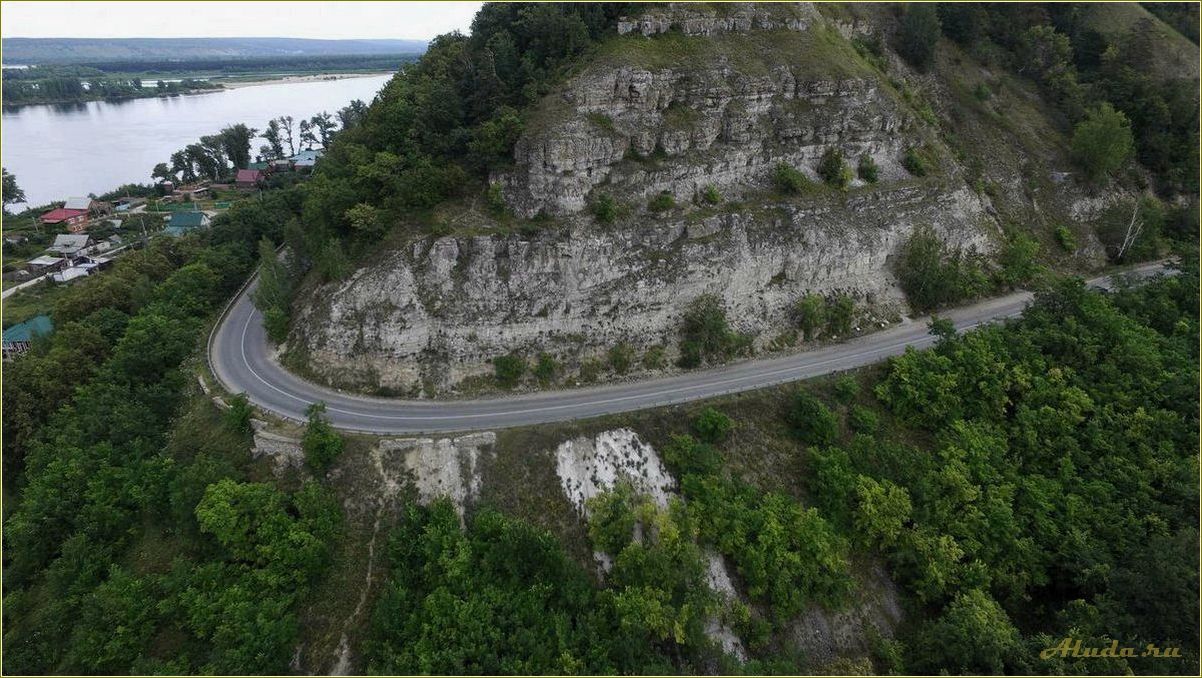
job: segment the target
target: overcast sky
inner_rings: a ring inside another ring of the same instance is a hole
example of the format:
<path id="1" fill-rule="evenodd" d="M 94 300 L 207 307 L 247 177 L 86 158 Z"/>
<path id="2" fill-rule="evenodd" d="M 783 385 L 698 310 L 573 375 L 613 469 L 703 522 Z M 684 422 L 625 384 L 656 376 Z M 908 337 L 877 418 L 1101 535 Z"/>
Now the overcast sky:
<path id="1" fill-rule="evenodd" d="M 0 7 L 3 37 L 288 37 L 338 39 L 363 38 L 427 39 L 452 30 L 468 31 L 472 17 L 482 2 L 390 2 L 302 1 L 267 2 L 245 1 L 198 2 L 54 2 L 6 1 Z"/>

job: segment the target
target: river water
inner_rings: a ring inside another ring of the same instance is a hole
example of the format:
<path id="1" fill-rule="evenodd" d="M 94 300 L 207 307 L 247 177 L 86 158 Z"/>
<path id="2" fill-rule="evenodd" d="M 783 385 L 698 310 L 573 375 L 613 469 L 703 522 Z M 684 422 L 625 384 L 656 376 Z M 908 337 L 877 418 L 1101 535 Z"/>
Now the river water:
<path id="1" fill-rule="evenodd" d="M 126 183 L 151 183 L 150 173 L 155 164 L 168 161 L 171 153 L 229 124 L 244 123 L 261 131 L 271 118 L 289 114 L 298 121 L 325 110 L 333 114 L 356 98 L 369 103 L 391 76 L 376 75 L 307 82 L 291 82 L 242 87 L 204 94 L 110 102 L 92 102 L 60 106 L 38 105 L 3 111 L 0 150 L 3 166 L 13 173 L 31 205 L 35 206 L 72 196 L 104 193 Z M 252 145 L 252 158 L 263 141 L 257 138 Z"/>

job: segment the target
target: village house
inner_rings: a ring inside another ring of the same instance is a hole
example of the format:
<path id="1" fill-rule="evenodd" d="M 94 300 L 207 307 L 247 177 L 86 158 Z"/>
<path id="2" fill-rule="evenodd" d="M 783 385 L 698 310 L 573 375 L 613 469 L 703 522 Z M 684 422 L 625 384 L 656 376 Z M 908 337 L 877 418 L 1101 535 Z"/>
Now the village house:
<path id="1" fill-rule="evenodd" d="M 306 169 L 311 169 L 324 152 L 319 149 L 312 149 L 303 151 L 289 158 L 292 164 L 297 170 Z"/>
<path id="2" fill-rule="evenodd" d="M 73 210 L 81 210 L 91 215 L 100 215 L 112 213 L 112 208 L 110 204 L 106 202 L 96 200 L 86 196 L 84 197 L 68 197 L 64 204 L 64 209 Z"/>
<path id="3" fill-rule="evenodd" d="M 33 341 L 36 337 L 48 334 L 53 331 L 53 323 L 47 315 L 40 315 L 15 325 L 3 331 L 2 353 L 4 361 L 8 361 L 28 351 Z"/>
<path id="4" fill-rule="evenodd" d="M 58 208 L 39 216 L 39 221 L 45 225 L 50 226 L 65 226 L 70 233 L 79 233 L 87 228 L 88 218 L 88 211 L 76 209 Z"/>
<path id="5" fill-rule="evenodd" d="M 91 237 L 86 234 L 61 234 L 56 236 L 54 242 L 46 251 L 60 255 L 68 260 L 72 260 L 82 256 L 87 253 L 88 248 L 92 245 Z"/>
<path id="6" fill-rule="evenodd" d="M 43 255 L 26 262 L 26 268 L 31 274 L 40 275 L 65 268 L 69 263 L 67 259 L 47 255 Z"/>
<path id="7" fill-rule="evenodd" d="M 79 266 L 73 266 L 51 274 L 51 279 L 57 283 L 68 283 L 83 277 L 87 277 L 90 273 L 90 269 Z"/>
<path id="8" fill-rule="evenodd" d="M 235 182 L 236 187 L 240 189 L 254 189 L 263 181 L 264 177 L 263 171 L 255 169 L 239 169 L 237 172 Z"/>
<path id="9" fill-rule="evenodd" d="M 193 231 L 208 228 L 210 224 L 210 218 L 208 214 L 198 211 L 190 212 L 178 212 L 171 214 L 167 227 L 163 230 L 164 234 L 176 237 L 186 234 Z"/>

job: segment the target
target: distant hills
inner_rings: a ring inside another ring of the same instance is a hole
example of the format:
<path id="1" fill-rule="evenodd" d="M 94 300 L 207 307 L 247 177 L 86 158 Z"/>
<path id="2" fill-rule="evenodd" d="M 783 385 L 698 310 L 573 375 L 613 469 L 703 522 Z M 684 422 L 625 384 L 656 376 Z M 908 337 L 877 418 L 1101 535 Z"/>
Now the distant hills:
<path id="1" fill-rule="evenodd" d="M 381 39 L 334 40 L 264 37 L 260 38 L 3 38 L 0 42 L 4 64 L 67 64 L 97 62 L 157 60 L 234 59 L 261 57 L 293 57 L 347 55 L 419 54 L 425 51 L 427 42 L 423 40 Z"/>

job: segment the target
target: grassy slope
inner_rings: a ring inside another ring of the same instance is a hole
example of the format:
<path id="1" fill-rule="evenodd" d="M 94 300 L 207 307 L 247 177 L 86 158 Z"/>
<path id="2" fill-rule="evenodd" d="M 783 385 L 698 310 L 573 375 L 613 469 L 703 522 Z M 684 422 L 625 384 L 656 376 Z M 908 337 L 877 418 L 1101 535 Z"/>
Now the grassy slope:
<path id="1" fill-rule="evenodd" d="M 1121 40 L 1140 22 L 1149 20 L 1153 35 L 1151 42 L 1156 46 L 1153 53 L 1155 59 L 1153 67 L 1163 79 L 1186 77 L 1195 79 L 1199 78 L 1199 47 L 1137 3 L 1125 2 L 1102 3 L 1089 3 L 1081 6 L 1085 12 L 1087 25 L 1109 38 Z"/>

